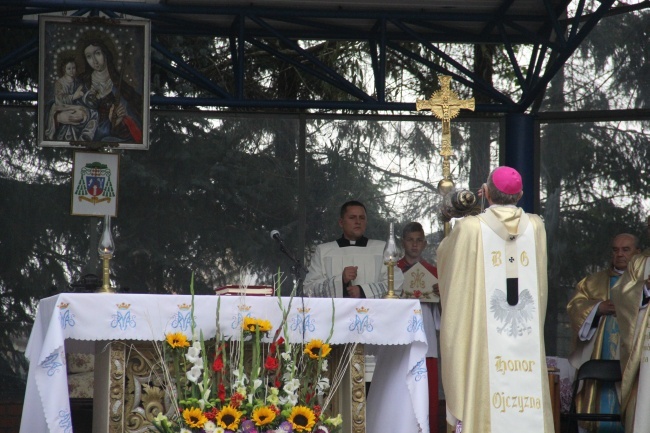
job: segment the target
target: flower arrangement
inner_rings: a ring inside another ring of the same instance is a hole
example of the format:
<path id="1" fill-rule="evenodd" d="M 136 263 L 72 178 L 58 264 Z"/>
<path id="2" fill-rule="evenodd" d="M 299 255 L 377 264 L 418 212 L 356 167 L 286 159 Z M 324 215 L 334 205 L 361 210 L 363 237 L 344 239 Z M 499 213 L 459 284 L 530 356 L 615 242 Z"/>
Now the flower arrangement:
<path id="1" fill-rule="evenodd" d="M 328 416 L 326 409 L 330 400 L 331 386 L 327 376 L 329 355 L 332 349 L 327 341 L 313 340 L 306 343 L 290 343 L 287 338 L 286 309 L 282 325 L 274 331 L 269 321 L 252 317 L 243 317 L 239 340 L 226 341 L 219 330 L 219 306 L 217 312 L 217 335 L 214 342 L 206 345 L 201 331 L 197 336 L 192 326 L 192 342 L 182 333 L 167 334 L 163 346 L 164 372 L 168 390 L 171 395 L 173 409 L 166 414 L 158 413 L 152 423 L 157 432 L 164 433 L 333 433 L 341 431 L 342 415 Z M 281 307 L 282 299 L 278 298 Z"/>

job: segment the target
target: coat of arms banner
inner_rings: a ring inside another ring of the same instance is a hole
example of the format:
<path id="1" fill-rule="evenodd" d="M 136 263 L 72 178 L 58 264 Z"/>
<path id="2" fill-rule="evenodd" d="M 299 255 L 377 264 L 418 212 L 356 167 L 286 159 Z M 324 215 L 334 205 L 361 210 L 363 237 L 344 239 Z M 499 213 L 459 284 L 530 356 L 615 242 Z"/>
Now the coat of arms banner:
<path id="1" fill-rule="evenodd" d="M 117 216 L 117 206 L 119 175 L 119 154 L 76 151 L 74 155 L 74 161 L 72 185 L 72 215 L 98 216 L 109 215 L 113 217 Z"/>

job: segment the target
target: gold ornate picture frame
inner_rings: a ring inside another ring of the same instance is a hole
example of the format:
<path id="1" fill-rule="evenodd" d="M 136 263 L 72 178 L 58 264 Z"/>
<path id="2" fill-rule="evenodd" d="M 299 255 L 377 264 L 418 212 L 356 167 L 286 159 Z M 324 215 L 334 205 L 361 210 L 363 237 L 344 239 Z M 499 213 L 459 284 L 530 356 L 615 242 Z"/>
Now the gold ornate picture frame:
<path id="1" fill-rule="evenodd" d="M 117 210 L 119 187 L 119 153 L 109 153 L 74 151 L 74 158 L 72 184 L 72 202 L 71 211 L 72 215 L 93 216 L 100 216 L 107 215 L 117 217 Z"/>
<path id="2" fill-rule="evenodd" d="M 150 28 L 150 22 L 143 20 L 122 20 L 92 17 L 63 17 L 41 16 L 39 20 L 39 41 L 38 146 L 99 148 L 106 147 L 147 150 L 149 141 Z"/>

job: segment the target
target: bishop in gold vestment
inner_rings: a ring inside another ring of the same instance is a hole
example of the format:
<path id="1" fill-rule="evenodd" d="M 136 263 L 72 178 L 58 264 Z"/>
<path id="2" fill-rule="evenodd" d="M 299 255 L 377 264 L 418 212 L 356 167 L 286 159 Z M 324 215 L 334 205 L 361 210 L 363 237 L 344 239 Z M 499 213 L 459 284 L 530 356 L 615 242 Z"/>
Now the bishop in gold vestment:
<path id="1" fill-rule="evenodd" d="M 569 359 L 572 366 L 577 369 L 586 361 L 592 359 L 619 359 L 619 326 L 615 316 L 616 311 L 610 295 L 610 290 L 620 278 L 632 257 L 640 252 L 638 248 L 638 238 L 634 235 L 622 233 L 613 238 L 611 246 L 612 258 L 610 267 L 582 279 L 577 285 L 574 295 L 567 305 L 567 310 L 575 340 L 575 348 Z M 591 381 L 587 381 L 580 392 L 577 402 L 578 412 L 597 413 L 620 413 L 619 397 L 614 386 L 605 386 L 600 389 Z M 590 431 L 607 432 L 623 432 L 621 423 L 605 423 L 601 422 L 582 425 Z"/>
<path id="2" fill-rule="evenodd" d="M 438 267 L 442 309 L 441 338 L 442 378 L 447 408 L 447 422 L 464 433 L 495 433 L 491 421 L 495 393 L 491 391 L 489 374 L 494 360 L 489 358 L 487 317 L 493 305 L 486 302 L 486 267 L 484 263 L 484 251 L 492 251 L 492 245 L 483 245 L 484 216 L 467 216 L 456 223 L 450 235 L 438 247 Z M 536 299 L 531 299 L 535 305 L 534 315 L 539 323 L 535 325 L 539 333 L 538 358 L 532 361 L 535 365 L 534 379 L 539 385 L 539 400 L 543 412 L 536 415 L 540 421 L 536 431 L 552 433 L 554 429 L 547 374 L 543 336 L 543 330 L 547 299 L 547 263 L 545 230 L 542 220 L 536 215 L 529 215 L 514 205 L 521 197 L 521 178 L 517 172 L 507 167 L 500 167 L 491 173 L 482 191 L 491 205 L 485 213 L 515 237 L 518 233 L 520 222 L 527 218 L 533 232 L 537 295 Z M 514 348 L 510 353 L 517 352 L 518 338 L 512 339 Z M 523 431 L 521 426 L 511 425 L 510 431 Z M 505 172 L 512 175 L 513 179 L 497 177 Z M 529 354 L 519 354 L 518 359 L 526 358 Z"/>
<path id="3" fill-rule="evenodd" d="M 633 433 L 637 401 L 639 397 L 639 373 L 643 359 L 644 347 L 647 343 L 646 338 L 648 323 L 648 297 L 643 293 L 650 288 L 650 279 L 648 262 L 650 258 L 650 248 L 634 257 L 630 262 L 620 281 L 612 290 L 612 299 L 616 307 L 620 331 L 620 354 L 623 377 L 621 385 L 621 411 L 626 433 Z M 648 413 L 648 407 L 643 407 L 642 411 Z M 650 390 L 642 390 L 642 392 L 650 392 Z M 650 217 L 648 221 L 650 230 Z"/>

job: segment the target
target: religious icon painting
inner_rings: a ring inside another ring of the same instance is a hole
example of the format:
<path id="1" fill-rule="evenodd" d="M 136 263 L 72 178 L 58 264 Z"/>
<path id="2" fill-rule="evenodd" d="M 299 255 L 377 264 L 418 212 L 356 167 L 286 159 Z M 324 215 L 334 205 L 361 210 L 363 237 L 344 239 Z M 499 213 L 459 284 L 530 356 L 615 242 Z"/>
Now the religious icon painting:
<path id="1" fill-rule="evenodd" d="M 95 17 L 67 17 L 39 16 L 39 39 L 38 144 L 42 146 L 98 149 L 105 147 L 124 149 L 148 149 L 149 139 L 150 22 L 145 20 L 130 20 Z"/>
<path id="2" fill-rule="evenodd" d="M 109 215 L 113 217 L 117 217 L 117 210 L 119 179 L 119 154 L 77 151 L 74 154 L 74 160 L 72 182 L 72 215 L 95 216 Z"/>

